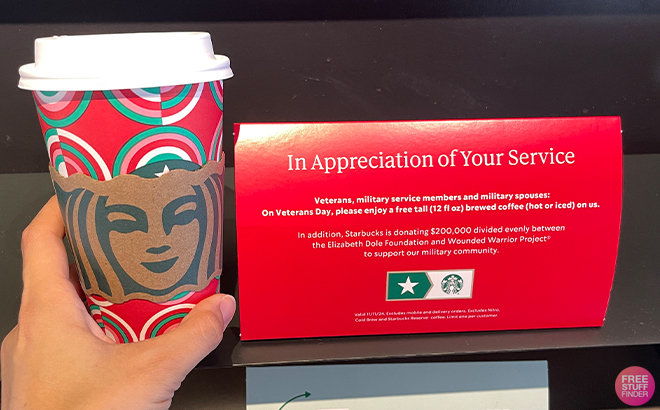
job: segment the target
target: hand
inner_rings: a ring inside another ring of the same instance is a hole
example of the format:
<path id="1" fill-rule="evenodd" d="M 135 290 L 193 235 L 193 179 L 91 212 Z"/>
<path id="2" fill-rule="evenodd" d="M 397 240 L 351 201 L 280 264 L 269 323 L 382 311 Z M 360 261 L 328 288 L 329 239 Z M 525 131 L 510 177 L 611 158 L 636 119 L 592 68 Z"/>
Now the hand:
<path id="1" fill-rule="evenodd" d="M 23 233 L 22 244 L 24 286 L 17 326 L 8 334 L 2 344 L 1 355 L 2 410 L 27 409 L 101 409 L 141 410 L 169 408 L 174 393 L 194 366 L 220 343 L 224 330 L 235 311 L 235 302 L 232 296 L 218 294 L 203 300 L 187 315 L 177 328 L 154 339 L 128 344 L 115 344 L 107 337 L 88 313 L 76 289 L 77 277 L 70 277 L 66 252 L 63 244 L 64 226 L 56 199 L 52 197 Z"/>

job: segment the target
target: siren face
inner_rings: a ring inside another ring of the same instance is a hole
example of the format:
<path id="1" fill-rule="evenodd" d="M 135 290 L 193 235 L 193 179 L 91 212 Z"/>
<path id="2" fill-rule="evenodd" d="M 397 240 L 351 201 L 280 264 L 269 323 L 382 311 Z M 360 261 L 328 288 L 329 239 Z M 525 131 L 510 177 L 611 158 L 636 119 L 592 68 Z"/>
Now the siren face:
<path id="1" fill-rule="evenodd" d="M 452 274 L 447 276 L 442 280 L 441 285 L 443 291 L 447 294 L 458 294 L 463 286 L 463 280 L 460 276 L 455 274 Z"/>
<path id="2" fill-rule="evenodd" d="M 172 161 L 167 171 L 153 169 L 154 178 L 135 175 L 121 176 L 108 181 L 97 181 L 80 173 L 66 179 L 51 168 L 52 176 L 83 285 L 87 293 L 101 296 L 114 303 L 121 303 L 135 298 L 163 302 L 184 291 L 201 291 L 222 269 L 222 215 L 223 179 L 221 163 L 210 163 L 197 171 L 175 169 Z"/>

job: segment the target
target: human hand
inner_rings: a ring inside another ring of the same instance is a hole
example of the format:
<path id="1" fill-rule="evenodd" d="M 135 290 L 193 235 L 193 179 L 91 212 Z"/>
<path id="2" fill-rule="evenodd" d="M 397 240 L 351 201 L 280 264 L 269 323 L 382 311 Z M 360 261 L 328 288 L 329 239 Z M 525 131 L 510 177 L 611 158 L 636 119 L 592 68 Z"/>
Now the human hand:
<path id="1" fill-rule="evenodd" d="M 174 393 L 194 366 L 221 342 L 224 330 L 235 312 L 235 300 L 231 296 L 218 294 L 203 300 L 184 319 L 177 328 L 153 339 L 127 344 L 116 344 L 107 337 L 87 311 L 75 286 L 79 286 L 77 276 L 70 276 L 67 257 L 63 242 L 64 226 L 56 199 L 52 197 L 23 233 L 22 242 L 24 286 L 17 325 L 3 341 L 0 354 L 2 393 L 2 410 L 27 409 L 137 409 L 144 410 L 169 408 Z"/>

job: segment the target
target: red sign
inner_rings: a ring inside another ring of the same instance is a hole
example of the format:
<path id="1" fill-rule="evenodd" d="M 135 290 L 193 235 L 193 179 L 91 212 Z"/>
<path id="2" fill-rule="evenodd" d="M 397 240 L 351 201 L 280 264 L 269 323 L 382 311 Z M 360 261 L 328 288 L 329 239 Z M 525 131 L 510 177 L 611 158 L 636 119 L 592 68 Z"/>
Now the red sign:
<path id="1" fill-rule="evenodd" d="M 242 340 L 355 335 L 598 326 L 603 324 L 614 273 L 618 243 L 622 196 L 622 158 L 620 118 L 616 117 L 583 118 L 282 124 L 236 124 L 235 170 Z"/>

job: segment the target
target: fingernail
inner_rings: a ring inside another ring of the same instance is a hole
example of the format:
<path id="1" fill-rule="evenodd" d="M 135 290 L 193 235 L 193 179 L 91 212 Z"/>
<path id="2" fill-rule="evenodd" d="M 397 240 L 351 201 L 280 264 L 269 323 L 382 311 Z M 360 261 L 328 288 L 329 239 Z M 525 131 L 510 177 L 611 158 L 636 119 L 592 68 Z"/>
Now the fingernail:
<path id="1" fill-rule="evenodd" d="M 234 297 L 230 295 L 225 295 L 222 299 L 220 303 L 220 308 L 223 318 L 224 324 L 224 328 L 226 329 L 233 316 L 235 312 L 236 307 L 236 303 Z"/>

